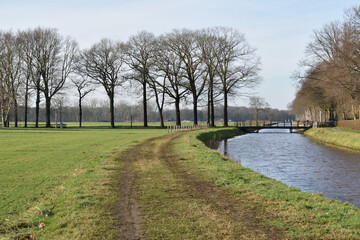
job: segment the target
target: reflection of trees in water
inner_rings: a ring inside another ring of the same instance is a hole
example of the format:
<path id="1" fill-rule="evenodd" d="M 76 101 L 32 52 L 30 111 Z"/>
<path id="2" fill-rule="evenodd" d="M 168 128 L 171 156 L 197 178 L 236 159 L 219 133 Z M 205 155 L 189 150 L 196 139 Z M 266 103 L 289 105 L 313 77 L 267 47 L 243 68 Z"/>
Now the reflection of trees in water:
<path id="1" fill-rule="evenodd" d="M 223 143 L 223 150 L 222 154 L 226 156 L 228 152 L 228 140 L 226 139 L 219 140 L 213 139 L 211 140 L 210 140 L 206 142 L 206 146 L 212 149 L 217 150 L 218 150 L 221 143 Z"/>
<path id="2" fill-rule="evenodd" d="M 224 145 L 223 150 L 223 155 L 227 156 L 228 152 L 228 140 L 226 139 L 223 140 Z"/>
<path id="3" fill-rule="evenodd" d="M 211 139 L 212 140 L 208 140 L 205 144 L 206 146 L 212 149 L 217 150 L 219 147 L 221 140 Z"/>

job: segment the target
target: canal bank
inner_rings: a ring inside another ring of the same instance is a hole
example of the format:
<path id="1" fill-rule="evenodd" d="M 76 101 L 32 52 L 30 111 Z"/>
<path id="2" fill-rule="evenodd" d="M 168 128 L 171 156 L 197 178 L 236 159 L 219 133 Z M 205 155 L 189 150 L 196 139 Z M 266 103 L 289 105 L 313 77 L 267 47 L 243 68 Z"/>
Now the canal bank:
<path id="1" fill-rule="evenodd" d="M 355 150 L 360 151 L 360 132 L 355 130 L 344 128 L 334 127 L 336 128 L 314 128 L 307 130 L 304 134 L 308 137 L 318 142 L 320 142 L 324 144 L 333 145 L 339 147 L 351 149 Z"/>
<path id="2" fill-rule="evenodd" d="M 188 167 L 195 170 L 197 174 L 213 181 L 216 186 L 226 189 L 238 198 L 247 200 L 246 204 L 249 208 L 253 207 L 262 209 L 266 212 L 272 212 L 276 217 L 268 220 L 272 225 L 277 226 L 287 232 L 289 238 L 318 239 L 358 239 L 360 236 L 359 230 L 360 222 L 360 211 L 354 205 L 324 198 L 322 194 L 303 192 L 297 188 L 288 186 L 276 180 L 266 177 L 240 165 L 217 152 L 211 151 L 197 141 L 208 142 L 215 139 L 220 136 L 224 137 L 239 134 L 237 129 L 211 129 L 198 132 L 194 132 L 183 138 L 177 148 L 186 154 L 183 155 L 181 162 Z M 262 147 L 259 143 L 257 146 L 252 147 L 251 151 L 256 151 L 256 147 Z M 259 134 L 249 134 L 254 136 Z"/>
<path id="3" fill-rule="evenodd" d="M 210 146 L 229 158 L 245 167 L 249 168 L 268 177 L 282 182 L 289 186 L 297 187 L 302 191 L 313 193 L 320 193 L 328 198 L 344 202 L 348 202 L 360 207 L 360 190 L 358 186 L 360 185 L 360 152 L 350 150 L 342 148 L 336 148 L 313 141 L 309 138 L 301 134 L 294 134 L 285 129 L 263 129 L 259 133 L 240 135 L 233 138 L 225 139 Z"/>

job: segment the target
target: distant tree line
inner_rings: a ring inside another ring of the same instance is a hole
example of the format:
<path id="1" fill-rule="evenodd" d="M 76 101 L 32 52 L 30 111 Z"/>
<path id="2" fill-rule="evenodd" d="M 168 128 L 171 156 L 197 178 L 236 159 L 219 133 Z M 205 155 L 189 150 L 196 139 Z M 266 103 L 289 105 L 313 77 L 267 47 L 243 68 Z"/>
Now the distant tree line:
<path id="1" fill-rule="evenodd" d="M 258 108 L 252 107 L 233 107 L 229 106 L 229 111 L 228 113 L 229 121 L 236 122 L 240 122 L 250 120 L 257 120 L 261 121 L 268 120 L 294 120 L 296 116 L 288 110 L 281 110 L 268 108 L 262 108 L 260 112 Z M 90 122 L 110 122 L 109 103 L 106 101 L 92 98 L 88 101 L 84 102 L 83 107 L 83 121 Z M 115 122 L 130 122 L 131 118 L 135 122 L 143 122 L 143 110 L 142 103 L 135 104 L 130 104 L 123 101 L 118 101 L 115 105 L 115 111 L 114 118 Z M 64 106 L 57 105 L 50 117 L 55 118 L 56 112 L 59 116 L 61 110 L 62 120 L 65 122 L 79 122 L 78 106 L 62 105 Z M 151 122 L 160 122 L 160 117 L 156 105 L 152 100 L 147 108 L 148 120 Z M 171 122 L 176 125 L 176 110 L 167 108 L 163 112 L 163 118 L 165 122 Z M 193 110 L 184 106 L 181 110 L 181 121 L 193 121 Z M 214 107 L 215 113 L 215 122 L 222 122 L 224 117 L 222 104 Z M 207 108 L 200 108 L 198 112 L 198 120 L 202 122 L 207 122 Z M 29 109 L 28 118 L 29 122 L 35 122 L 35 108 L 31 107 Z M 22 123 L 24 120 L 24 107 L 20 105 L 18 118 Z M 42 122 L 45 121 L 45 107 L 40 107 L 40 116 L 39 120 Z M 14 118 L 13 111 L 10 114 L 10 119 Z M 57 100 L 54 104 L 60 104 Z"/>
<path id="2" fill-rule="evenodd" d="M 119 92 L 119 87 L 126 88 L 131 93 L 135 88 L 142 97 L 142 117 L 144 126 L 148 126 L 148 102 L 150 98 L 155 102 L 160 123 L 164 127 L 164 104 L 173 104 L 175 111 L 175 119 L 176 125 L 181 125 L 180 107 L 185 101 L 192 104 L 192 118 L 194 125 L 198 125 L 198 110 L 200 102 L 206 103 L 207 107 L 206 117 L 209 124 L 214 127 L 216 106 L 221 102 L 222 108 L 224 125 L 228 126 L 228 98 L 244 93 L 245 89 L 254 87 L 260 82 L 259 73 L 260 61 L 252 47 L 247 42 L 244 35 L 235 29 L 223 27 L 215 27 L 201 30 L 177 30 L 158 36 L 149 32 L 143 31 L 131 37 L 125 42 L 103 39 L 89 48 L 81 50 L 75 40 L 61 36 L 56 29 L 48 28 L 39 28 L 16 32 L 8 31 L 0 32 L 0 107 L 3 126 L 8 126 L 11 115 L 16 126 L 18 125 L 20 104 L 26 127 L 30 114 L 35 115 L 35 123 L 36 127 L 42 118 L 39 114 L 44 114 L 46 126 L 50 127 L 51 118 L 54 105 L 63 105 L 61 97 L 75 90 L 78 97 L 78 120 L 81 127 L 84 112 L 82 100 L 99 85 L 104 89 L 108 98 L 109 113 L 108 117 L 111 127 L 115 127 L 115 97 Z M 35 99 L 35 108 L 29 108 L 29 101 L 30 97 Z M 41 101 L 45 104 L 44 113 L 40 108 Z"/>
<path id="3" fill-rule="evenodd" d="M 313 40 L 306 46 L 306 56 L 300 65 L 300 70 L 294 75 L 298 81 L 300 87 L 292 104 L 292 109 L 299 119 L 318 121 L 326 121 L 334 119 L 356 119 L 360 117 L 360 7 L 356 6 L 346 11 L 345 16 L 343 21 L 335 21 L 327 23 L 320 29 L 314 31 Z"/>

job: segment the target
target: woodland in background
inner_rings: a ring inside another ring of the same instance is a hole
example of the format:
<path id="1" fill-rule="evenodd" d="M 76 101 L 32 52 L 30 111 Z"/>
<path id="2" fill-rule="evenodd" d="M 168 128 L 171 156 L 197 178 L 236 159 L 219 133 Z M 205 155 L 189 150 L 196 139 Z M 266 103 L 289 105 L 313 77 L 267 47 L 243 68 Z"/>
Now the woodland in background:
<path id="1" fill-rule="evenodd" d="M 107 101 L 100 101 L 94 98 L 89 101 L 86 101 L 83 106 L 83 121 L 88 122 L 109 122 L 109 107 Z M 142 122 L 143 120 L 142 104 L 132 105 L 121 101 L 115 104 L 115 122 L 131 122 L 131 115 L 134 122 Z M 228 113 L 229 121 L 236 122 L 240 122 L 248 120 L 255 120 L 256 116 L 256 109 L 248 107 L 233 107 L 229 106 Z M 268 108 L 258 113 L 258 117 L 259 121 L 268 120 L 294 120 L 296 116 L 289 111 Z M 76 106 L 62 106 L 60 110 L 58 105 L 52 112 L 51 118 L 55 120 L 55 114 L 57 114 L 57 120 L 60 121 L 60 112 L 61 110 L 62 122 L 79 122 L 78 107 Z M 147 109 L 148 113 L 148 120 L 151 122 L 159 122 L 160 120 L 155 103 L 150 102 Z M 164 121 L 176 123 L 176 116 L 175 109 L 170 109 L 166 108 L 163 112 Z M 181 121 L 193 121 L 193 110 L 188 108 L 181 108 Z M 215 122 L 223 122 L 223 106 L 219 105 L 214 107 L 215 113 Z M 201 108 L 198 112 L 198 120 L 202 122 L 207 122 L 207 108 Z M 34 123 L 35 121 L 35 108 L 29 108 L 28 121 Z M 19 113 L 18 118 L 19 122 L 24 122 L 24 106 L 19 106 Z M 40 122 L 45 122 L 45 108 L 40 108 Z M 15 118 L 11 112 L 10 119 Z"/>
<path id="2" fill-rule="evenodd" d="M 313 39 L 307 46 L 305 51 L 306 55 L 305 59 L 301 61 L 300 69 L 294 76 L 298 82 L 299 88 L 291 107 L 299 120 L 321 121 L 321 122 L 334 120 L 355 119 L 360 118 L 360 7 L 356 6 L 346 11 L 345 16 L 343 21 L 334 21 L 326 24 L 320 29 L 314 31 Z"/>
<path id="3" fill-rule="evenodd" d="M 82 107 L 83 99 L 98 86 L 102 87 L 108 98 L 108 112 L 96 117 L 94 121 L 109 121 L 111 126 L 115 128 L 115 121 L 126 119 L 130 115 L 114 109 L 123 107 L 115 105 L 115 96 L 119 95 L 120 87 L 129 93 L 133 92 L 142 99 L 142 118 L 144 127 L 148 126 L 148 115 L 155 111 L 149 111 L 148 101 L 152 98 L 162 128 L 168 116 L 163 116 L 165 104 L 171 104 L 175 110 L 175 125 L 181 125 L 181 119 L 191 119 L 197 126 L 200 115 L 198 109 L 201 104 L 207 106 L 206 120 L 213 127 L 215 123 L 215 106 L 223 105 L 221 110 L 224 126 L 228 126 L 228 102 L 231 97 L 247 94 L 246 89 L 255 87 L 259 82 L 260 59 L 255 54 L 256 50 L 249 45 L 243 34 L 233 28 L 219 27 L 197 30 L 181 29 L 157 36 L 149 32 L 143 31 L 130 37 L 126 42 L 103 39 L 89 48 L 81 50 L 75 40 L 61 36 L 55 28 L 39 28 L 15 32 L 10 31 L 0 32 L 0 107 L 3 126 L 8 126 L 12 119 L 16 128 L 21 114 L 26 127 L 28 121 L 35 121 L 35 127 L 44 118 L 46 127 L 50 127 L 51 119 L 55 121 L 53 110 L 55 104 L 57 109 L 62 107 L 64 98 L 75 92 L 78 98 L 78 119 L 80 127 L 83 120 L 90 121 L 90 119 L 83 119 L 83 113 L 89 110 Z M 192 104 L 192 117 L 180 117 L 180 108 L 185 102 Z M 29 107 L 30 96 L 35 100 L 35 109 Z M 86 118 L 92 114 L 98 116 L 95 112 L 86 114 Z M 98 111 L 94 107 L 91 111 Z M 40 104 L 45 106 L 41 109 Z M 31 116 L 35 115 L 35 120 Z"/>

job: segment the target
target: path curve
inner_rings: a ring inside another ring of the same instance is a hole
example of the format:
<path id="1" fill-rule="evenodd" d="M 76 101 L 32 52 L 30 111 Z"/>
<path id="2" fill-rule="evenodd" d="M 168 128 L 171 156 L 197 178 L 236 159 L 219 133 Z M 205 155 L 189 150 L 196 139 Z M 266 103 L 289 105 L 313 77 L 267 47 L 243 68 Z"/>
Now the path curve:
<path id="1" fill-rule="evenodd" d="M 142 229 L 144 220 L 139 210 L 140 206 L 137 200 L 136 182 L 137 178 L 134 169 L 134 163 L 142 158 L 146 158 L 157 157 L 170 171 L 187 192 L 189 197 L 204 200 L 214 213 L 229 220 L 232 222 L 240 224 L 245 227 L 246 231 L 237 233 L 240 240 L 249 235 L 253 239 L 282 239 L 282 232 L 275 228 L 271 228 L 262 223 L 268 219 L 262 219 L 264 215 L 260 211 L 256 206 L 252 207 L 246 207 L 242 202 L 246 201 L 234 196 L 222 188 L 209 181 L 203 179 L 186 168 L 178 160 L 180 157 L 174 154 L 174 145 L 176 140 L 187 132 L 183 133 L 170 134 L 161 137 L 148 140 L 141 144 L 127 151 L 121 156 L 120 161 L 125 165 L 119 172 L 117 197 L 118 195 L 118 200 L 114 209 L 114 213 L 118 222 L 119 233 L 116 239 L 145 239 Z M 154 144 L 160 140 L 163 144 Z"/>

